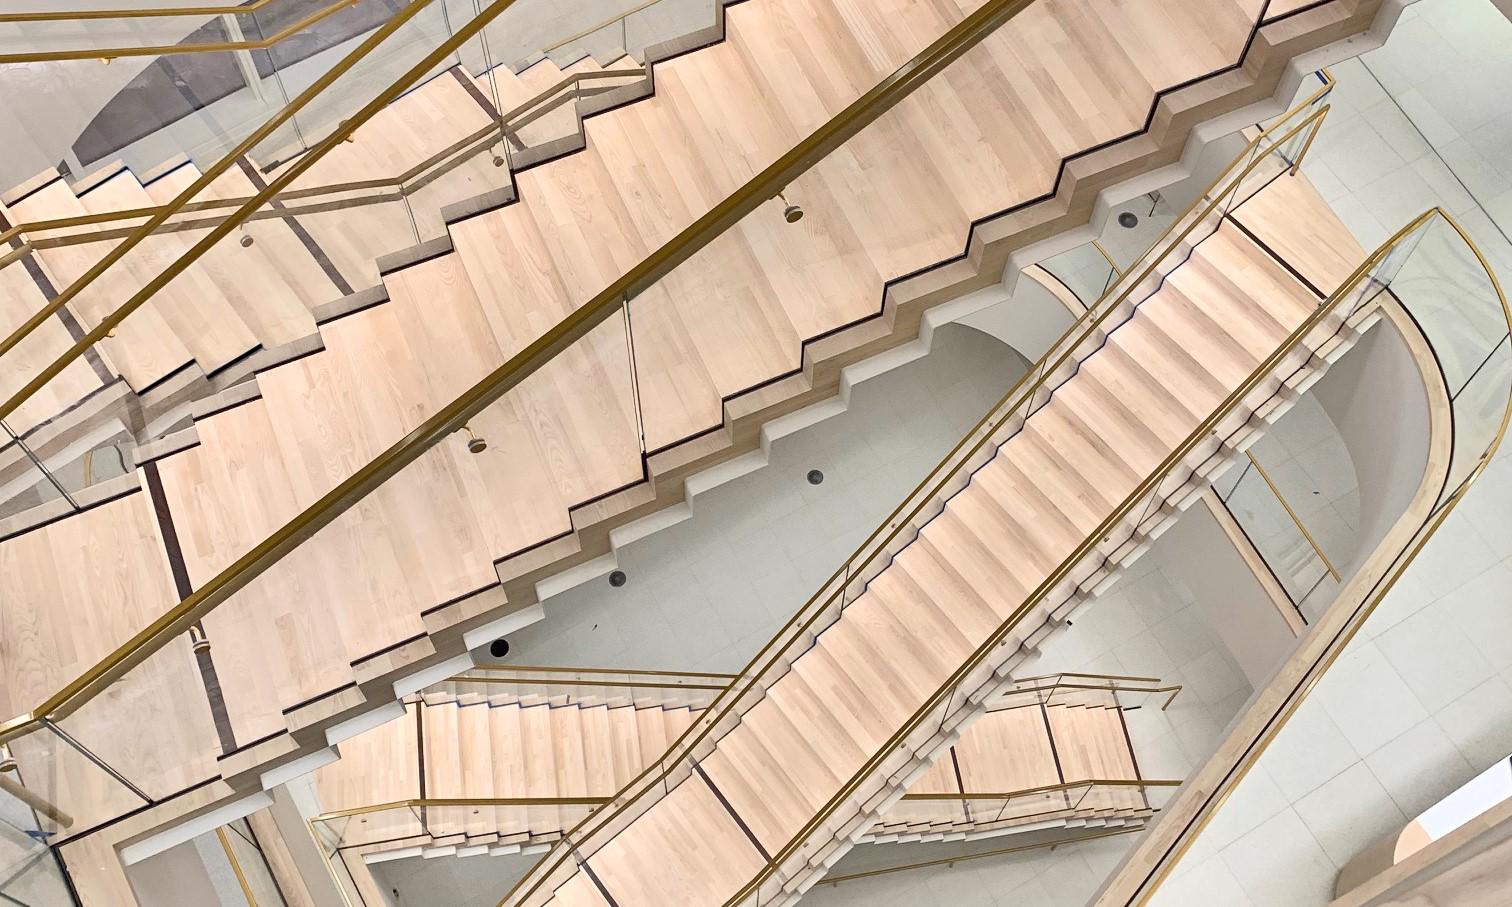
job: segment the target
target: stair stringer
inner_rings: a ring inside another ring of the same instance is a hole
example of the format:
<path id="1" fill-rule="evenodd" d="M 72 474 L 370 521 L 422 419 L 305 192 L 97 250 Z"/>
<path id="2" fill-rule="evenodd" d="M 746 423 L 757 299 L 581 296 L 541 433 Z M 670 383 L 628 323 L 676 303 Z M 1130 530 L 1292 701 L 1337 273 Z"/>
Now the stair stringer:
<path id="1" fill-rule="evenodd" d="M 570 509 L 571 534 L 497 561 L 498 575 L 510 603 L 538 603 L 537 587 L 559 574 L 593 563 L 585 578 L 607 570 L 605 556 L 614 553 L 613 531 L 671 508 L 688 507 L 688 480 L 761 447 L 763 426 L 813 405 L 824 405 L 842 393 L 842 371 L 919 338 L 928 310 L 1002 282 L 1015 252 L 1053 236 L 1088 224 L 1099 211 L 1099 198 L 1135 174 L 1170 166 L 1182 158 L 1198 125 L 1233 112 L 1225 107 L 1237 95 L 1250 104 L 1267 104 L 1294 90 L 1303 71 L 1284 72 L 1288 61 L 1305 52 L 1327 59 L 1337 52 L 1339 59 L 1362 52 L 1358 46 L 1329 48 L 1381 8 L 1394 21 L 1394 1 L 1364 0 L 1353 5 L 1349 15 L 1333 23 L 1322 40 L 1294 17 L 1285 37 L 1272 42 L 1261 28 L 1241 69 L 1163 94 L 1153 107 L 1150 130 L 1062 163 L 1063 175 L 1051 196 L 972 224 L 963 255 L 899 279 L 885 287 L 878 314 L 832 334 L 803 343 L 802 364 L 796 372 L 725 399 L 723 422 L 711 430 L 646 456 L 645 481 Z M 1328 13 L 1321 7 L 1306 16 Z"/>
<path id="2" fill-rule="evenodd" d="M 800 853 L 788 859 L 774 875 L 780 882 L 762 886 L 760 904 L 793 904 L 852 846 L 863 841 L 875 819 L 901 797 L 909 784 L 918 777 L 986 711 L 988 701 L 1014 683 L 1010 674 L 1070 617 L 1109 588 L 1121 572 L 1137 560 L 1183 511 L 1200 497 L 1201 489 L 1236 463 L 1244 451 L 1342 356 L 1379 318 L 1379 312 L 1371 306 L 1338 325 L 1317 344 L 1317 351 L 1308 350 L 1272 372 L 1268 387 L 1261 385 L 1232 421 L 1222 443 L 1198 449 L 1178 469 L 1189 469 L 1182 483 L 1165 496 L 1161 506 L 1139 523 L 1127 519 L 1109 537 L 1127 533 L 1110 551 L 1092 550 L 1070 573 L 1083 579 L 1062 583 L 1024 617 L 1031 629 L 1010 636 L 964 677 L 950 701 L 961 703 L 938 722 L 913 731 L 882 763 L 880 769 L 848 798 L 857 807 L 823 821 L 808 840 L 822 842 L 808 857 Z"/>

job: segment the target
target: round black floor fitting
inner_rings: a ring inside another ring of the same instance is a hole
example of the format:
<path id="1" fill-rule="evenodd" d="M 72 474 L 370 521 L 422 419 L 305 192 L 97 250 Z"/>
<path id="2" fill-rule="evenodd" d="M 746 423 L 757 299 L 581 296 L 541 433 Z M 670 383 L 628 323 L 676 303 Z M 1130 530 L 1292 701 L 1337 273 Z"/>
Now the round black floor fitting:
<path id="1" fill-rule="evenodd" d="M 627 574 L 621 570 L 614 570 L 609 576 L 609 582 L 611 586 L 617 588 L 622 587 L 627 583 L 628 579 Z"/>
<path id="2" fill-rule="evenodd" d="M 1135 214 L 1131 212 L 1124 212 L 1118 215 L 1117 221 L 1121 227 L 1132 229 L 1139 223 L 1139 217 Z"/>
<path id="3" fill-rule="evenodd" d="M 506 657 L 510 650 L 510 645 L 507 640 L 503 638 L 495 639 L 490 645 L 489 650 L 490 656 L 496 659 Z"/>
<path id="4" fill-rule="evenodd" d="M 808 472 L 806 477 L 809 484 L 818 486 L 823 482 L 825 477 L 823 472 L 818 469 L 813 469 Z"/>

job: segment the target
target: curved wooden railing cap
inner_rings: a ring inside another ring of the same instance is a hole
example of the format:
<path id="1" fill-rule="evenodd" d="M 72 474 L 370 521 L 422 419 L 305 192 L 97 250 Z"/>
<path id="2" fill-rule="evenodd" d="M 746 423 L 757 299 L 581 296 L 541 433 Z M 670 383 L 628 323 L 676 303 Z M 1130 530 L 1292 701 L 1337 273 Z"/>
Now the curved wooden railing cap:
<path id="1" fill-rule="evenodd" d="M 1418 528 L 1401 534 L 1405 540 L 1376 578 L 1368 581 L 1352 616 L 1333 633 L 1314 660 L 1286 688 L 1262 691 L 1262 701 L 1271 703 L 1273 710 L 1230 767 L 1191 790 L 1203 799 L 1164 842 L 1153 838 L 1141 845 L 1156 852 L 1135 851 L 1094 901 L 1096 907 L 1128 907 L 1147 904 L 1246 774 L 1253 768 L 1328 669 L 1338 660 L 1370 616 L 1492 461 L 1512 423 L 1512 383 L 1496 431 L 1474 466 L 1452 489 L 1448 487 L 1454 460 L 1452 448 L 1448 460 L 1442 464 L 1441 489 L 1434 493 Z M 1498 302 L 1507 333 L 1496 347 L 1512 338 L 1512 311 L 1502 286 L 1486 256 L 1453 215 L 1438 206 L 1421 214 L 1386 241 L 1365 263 L 1377 261 L 1435 218 L 1441 218 L 1456 232 L 1484 272 Z M 1346 284 L 1357 280 L 1359 271 Z"/>

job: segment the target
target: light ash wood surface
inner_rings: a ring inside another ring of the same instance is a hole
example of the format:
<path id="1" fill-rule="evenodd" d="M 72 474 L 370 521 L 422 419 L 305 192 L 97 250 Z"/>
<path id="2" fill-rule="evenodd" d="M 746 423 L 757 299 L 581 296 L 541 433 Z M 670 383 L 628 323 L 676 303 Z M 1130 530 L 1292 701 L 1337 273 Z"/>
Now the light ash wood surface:
<path id="1" fill-rule="evenodd" d="M 258 376 L 263 399 L 200 422 L 201 446 L 162 462 L 193 579 L 200 583 L 627 269 L 963 14 L 946 4 L 855 11 L 808 0 L 763 1 L 731 8 L 727 41 L 658 67 L 656 97 L 588 120 L 588 150 L 518 175 L 521 203 L 461 222 L 452 229 L 456 252 L 389 275 L 390 303 L 325 326 L 326 351 Z M 883 280 L 956 253 L 971 219 L 1045 191 L 1061 155 L 1139 127 L 1154 88 L 1205 72 L 1237 54 L 1248 27 L 1244 8 L 1215 0 L 1199 12 L 1186 4 L 1108 4 L 1112 21 L 1040 4 L 789 189 L 809 214 L 794 228 L 766 207 L 633 303 L 630 315 L 647 441 L 653 448 L 719 422 L 718 398 L 795 367 L 803 338 L 877 310 Z M 281 708 L 340 684 L 345 663 L 420 631 L 419 612 L 489 583 L 494 560 L 567 531 L 567 507 L 639 479 L 638 444 L 623 321 L 613 320 L 473 423 L 490 450 L 474 458 L 445 443 L 210 618 L 212 635 L 277 641 L 274 646 L 229 655 L 227 698 L 239 733 L 256 736 L 278 729 Z M 1068 47 L 1102 62 L 1068 75 Z M 925 140 L 948 121 L 961 135 L 948 141 Z M 1054 93 L 1043 95 L 1046 75 L 1065 72 Z M 303 605 L 312 595 L 327 603 L 318 617 Z M 943 182 L 962 193 L 923 190 Z"/>

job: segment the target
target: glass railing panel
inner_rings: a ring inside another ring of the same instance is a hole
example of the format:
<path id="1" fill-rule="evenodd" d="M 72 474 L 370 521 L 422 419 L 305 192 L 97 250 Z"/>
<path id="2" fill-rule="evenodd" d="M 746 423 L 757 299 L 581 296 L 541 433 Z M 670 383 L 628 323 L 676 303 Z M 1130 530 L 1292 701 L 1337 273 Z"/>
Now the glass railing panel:
<path id="1" fill-rule="evenodd" d="M 24 156 L 38 167 L 60 162 L 77 178 L 116 158 L 142 172 L 183 151 L 201 166 L 215 160 L 269 115 L 288 103 L 311 78 L 403 7 L 397 0 L 320 0 L 277 0 L 267 4 L 243 4 L 247 11 L 214 15 L 65 18 L 89 14 L 72 3 L 61 9 L 63 21 L 0 21 L 0 60 L 25 60 L 47 77 L 27 80 L 27 92 L 11 101 L 29 125 L 44 124 L 45 132 L 30 131 L 26 138 L 34 153 Z M 300 151 L 309 146 L 297 123 L 281 128 L 280 135 Z M 32 174 L 6 172 L 7 186 Z M 5 10 L 0 20 L 27 14 Z"/>
<path id="2" fill-rule="evenodd" d="M 112 685 L 106 693 L 56 721 L 55 729 L 116 774 L 118 782 L 130 785 L 139 794 L 158 802 L 215 776 L 222 751 L 201 675 L 187 635 L 158 652 Z M 153 733 L 140 733 L 141 728 L 151 728 Z"/>
<path id="3" fill-rule="evenodd" d="M 1456 436 L 1456 444 L 1451 463 L 1448 485 L 1450 489 L 1458 487 L 1482 461 L 1485 452 L 1502 430 L 1506 400 L 1506 389 L 1512 382 L 1512 347 L 1504 337 L 1487 355 L 1467 383 L 1456 392 L 1452 402 Z"/>
<path id="4" fill-rule="evenodd" d="M 1392 293 L 1412 311 L 1433 345 L 1451 395 L 1463 388 L 1507 332 L 1498 312 L 1482 304 L 1494 296 L 1489 277 L 1472 250 L 1448 222 L 1435 221 L 1425 228 L 1416 252 L 1407 260 L 1390 284 Z"/>
<path id="5" fill-rule="evenodd" d="M 18 770 L 7 776 L 21 786 L 40 810 L 49 808 L 58 816 L 67 819 L 66 827 L 73 833 L 147 804 L 150 800 L 118 767 L 108 763 L 76 741 L 71 742 L 53 728 L 44 728 L 8 743 Z"/>
<path id="6" fill-rule="evenodd" d="M 1044 260 L 1039 263 L 1067 287 L 1085 305 L 1089 306 L 1097 301 L 1116 280 L 1118 273 L 1109 260 L 1090 243 L 1086 243 Z"/>
<path id="7" fill-rule="evenodd" d="M 1441 217 L 1429 223 L 1421 232 L 1421 241 L 1390 283 L 1390 291 L 1411 312 L 1424 331 L 1438 359 L 1452 403 L 1455 445 L 1446 491 L 1456 489 L 1478 464 L 1483 451 L 1501 432 L 1509 363 L 1507 330 L 1502 311 L 1486 302 L 1497 299 L 1501 288 L 1495 283 L 1487 264 L 1451 221 Z"/>
<path id="8" fill-rule="evenodd" d="M 475 667 L 425 692 L 443 691 L 454 696 L 472 694 L 488 697 L 490 701 L 513 700 L 529 702 L 549 701 L 559 703 L 594 701 L 612 704 L 651 704 L 684 705 L 695 709 L 704 707 L 726 687 L 730 678 L 724 675 L 658 674 L 651 672 L 577 671 L 570 669 L 533 669 L 501 665 Z"/>
<path id="9" fill-rule="evenodd" d="M 1231 472 L 1239 476 L 1238 483 L 1220 496 L 1294 603 L 1299 602 L 1329 573 L 1328 565 L 1298 524 L 1301 517 L 1293 515 L 1253 463 L 1246 461 L 1232 468 Z"/>
<path id="10" fill-rule="evenodd" d="M 13 793 L 15 773 L 8 770 L 0 773 L 0 900 L 37 907 L 76 907 L 63 876 L 63 872 L 48 844 L 49 840 L 65 829 L 56 821 Z"/>
<path id="11" fill-rule="evenodd" d="M 1098 241 L 1114 265 L 1121 271 L 1138 259 L 1166 233 L 1181 211 L 1159 192 L 1150 192 L 1117 207 L 1108 217 Z"/>
<path id="12" fill-rule="evenodd" d="M 0 505 L 0 519 L 12 519 L 28 511 L 45 509 L 51 515 L 71 508 L 68 499 L 68 491 L 62 480 L 46 470 L 35 450 L 0 421 L 0 456 L 5 464 L 0 490 L 4 503 Z"/>
<path id="13" fill-rule="evenodd" d="M 96 58 L 122 59 L 129 65 L 130 57 L 118 57 L 144 48 L 165 47 L 180 44 L 214 44 L 232 40 L 216 15 L 194 15 L 70 18 L 82 9 L 132 9 L 122 4 L 71 2 L 67 0 L 31 0 L 7 5 L 0 13 L 0 54 L 32 57 L 65 53 L 94 54 Z M 137 8 L 161 8 L 187 4 L 159 3 L 140 3 Z M 19 18 L 27 13 L 56 15 L 60 18 Z M 194 3 L 199 6 L 215 5 Z"/>
<path id="14" fill-rule="evenodd" d="M 259 845 L 246 819 L 242 819 L 216 830 L 219 842 L 231 865 L 237 882 L 248 902 L 248 907 L 278 907 L 282 905 L 288 907 L 263 850 Z"/>
<path id="15" fill-rule="evenodd" d="M 311 824 L 329 854 L 340 848 L 389 843 L 399 846 L 413 841 L 417 843 L 426 836 L 424 810 L 418 805 L 403 803 L 387 807 L 363 811 L 355 814 L 316 818 Z"/>
<path id="16" fill-rule="evenodd" d="M 311 146 L 333 132 L 349 115 L 373 96 L 376 87 L 391 84 L 432 49 L 452 34 L 453 24 L 443 1 L 431 2 L 383 42 L 383 51 L 366 57 L 357 65 L 326 86 L 314 102 L 303 107 L 291 120 L 306 146 Z M 357 45 L 366 32 L 390 18 L 399 5 L 391 0 L 360 0 L 342 13 L 369 26 L 342 41 L 305 58 L 285 60 L 279 70 L 279 82 L 291 98 L 309 88 Z M 261 162 L 288 160 L 290 149 L 266 142 L 253 150 L 252 157 Z M 446 70 L 456 62 L 454 57 L 448 57 L 423 76 L 416 85 Z M 272 52 L 277 63 L 281 52 L 276 46 Z M 263 10 L 252 15 L 262 18 Z"/>
<path id="17" fill-rule="evenodd" d="M 15 518 L 9 531 L 17 532 L 90 505 L 115 488 L 114 481 L 130 474 L 132 467 L 130 449 L 133 445 L 128 432 L 118 429 L 101 441 L 89 439 L 64 449 L 60 455 L 47 456 L 46 451 L 37 449 L 27 436 L 18 436 L 0 421 L 0 434 L 7 442 L 0 446 L 0 459 L 5 462 L 4 479 L 0 479 L 0 519 Z M 33 434 L 54 449 L 44 424 Z"/>

